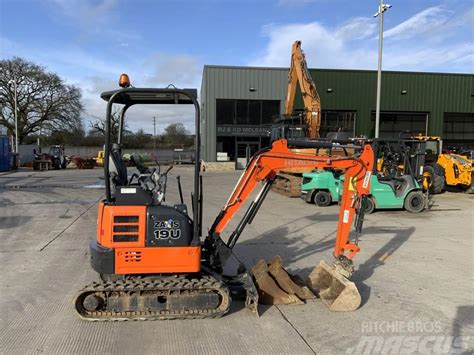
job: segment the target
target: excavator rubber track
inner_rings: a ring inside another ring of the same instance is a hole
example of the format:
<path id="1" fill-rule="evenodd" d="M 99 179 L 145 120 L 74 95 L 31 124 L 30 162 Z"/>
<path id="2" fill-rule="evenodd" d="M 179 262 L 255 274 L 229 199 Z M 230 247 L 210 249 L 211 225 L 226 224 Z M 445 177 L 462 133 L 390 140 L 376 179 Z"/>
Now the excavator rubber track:
<path id="1" fill-rule="evenodd" d="M 188 276 L 182 275 L 177 275 L 158 278 L 144 277 L 137 276 L 122 280 L 110 282 L 95 282 L 82 289 L 74 300 L 75 308 L 81 318 L 90 321 L 117 321 L 140 320 L 188 319 L 209 318 L 216 318 L 222 316 L 229 311 L 231 300 L 229 290 L 224 283 L 209 275 Z"/>

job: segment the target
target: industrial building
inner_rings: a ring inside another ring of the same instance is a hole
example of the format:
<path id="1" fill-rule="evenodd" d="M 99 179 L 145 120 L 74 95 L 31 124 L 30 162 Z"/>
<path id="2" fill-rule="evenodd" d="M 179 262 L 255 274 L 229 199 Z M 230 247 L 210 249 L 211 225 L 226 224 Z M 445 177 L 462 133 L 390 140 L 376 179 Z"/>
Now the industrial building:
<path id="1" fill-rule="evenodd" d="M 202 127 L 201 132 L 202 158 L 206 161 L 216 161 L 218 154 L 235 162 L 270 144 L 270 125 L 276 116 L 283 112 L 286 95 L 288 68 L 241 67 L 206 65 L 204 69 L 201 90 Z M 474 74 L 430 73 L 383 71 L 382 83 L 380 138 L 396 138 L 401 131 L 409 130 L 413 133 L 441 136 L 444 140 L 444 146 L 454 146 L 474 149 Z M 310 73 L 317 86 L 321 98 L 322 112 L 320 134 L 324 137 L 327 132 L 343 129 L 356 136 L 363 135 L 369 137 L 374 137 L 377 71 L 362 70 L 310 69 Z M 295 107 L 297 111 L 303 108 L 301 97 L 297 94 Z"/>

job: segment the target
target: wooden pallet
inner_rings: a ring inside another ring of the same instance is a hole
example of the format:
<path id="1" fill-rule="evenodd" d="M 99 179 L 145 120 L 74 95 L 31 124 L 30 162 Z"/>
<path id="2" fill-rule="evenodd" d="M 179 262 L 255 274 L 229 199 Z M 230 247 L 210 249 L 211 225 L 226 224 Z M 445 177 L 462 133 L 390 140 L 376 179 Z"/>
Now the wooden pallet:
<path id="1" fill-rule="evenodd" d="M 272 191 L 279 193 L 285 196 L 293 198 L 294 197 L 301 197 L 301 190 L 302 176 L 299 174 L 294 175 L 290 174 L 278 174 L 272 186 Z"/>

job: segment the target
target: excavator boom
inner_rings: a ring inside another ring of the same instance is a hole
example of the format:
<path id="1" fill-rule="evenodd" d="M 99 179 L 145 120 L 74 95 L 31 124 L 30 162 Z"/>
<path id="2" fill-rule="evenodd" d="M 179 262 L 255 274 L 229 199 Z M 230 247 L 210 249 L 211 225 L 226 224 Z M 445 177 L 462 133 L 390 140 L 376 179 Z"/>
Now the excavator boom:
<path id="1" fill-rule="evenodd" d="M 285 103 L 285 114 L 290 115 L 293 113 L 297 84 L 299 82 L 301 92 L 304 104 L 304 118 L 308 131 L 308 135 L 310 139 L 319 138 L 319 134 L 321 119 L 321 107 L 320 98 L 314 82 L 309 72 L 304 54 L 301 48 L 301 41 L 295 41 L 292 47 L 292 51 L 290 69 L 288 75 L 287 95 Z"/>
<path id="2" fill-rule="evenodd" d="M 370 179 L 374 162 L 374 155 L 371 145 L 350 146 L 359 153 L 349 156 L 313 155 L 293 152 L 294 148 L 330 148 L 332 143 L 313 141 L 292 142 L 283 139 L 273 142 L 272 147 L 255 155 L 250 162 L 239 180 L 226 204 L 216 219 L 207 238 L 207 244 L 217 246 L 217 251 L 211 259 L 216 261 L 219 266 L 225 263 L 246 225 L 252 222 L 279 171 L 304 167 L 313 169 L 328 168 L 344 170 L 346 175 L 340 206 L 338 225 L 333 253 L 335 260 L 334 265 L 330 266 L 323 262 L 309 275 L 309 284 L 319 295 L 323 301 L 331 310 L 348 311 L 357 309 L 360 304 L 360 296 L 355 285 L 347 279 L 353 272 L 352 259 L 360 249 L 356 239 L 352 241 L 349 237 L 355 216 L 356 235 L 361 232 L 363 219 L 365 200 L 370 191 Z M 281 260 L 273 260 L 268 264 L 261 259 L 252 269 L 254 279 L 260 292 L 260 300 L 272 304 L 296 304 L 301 303 L 300 299 L 310 298 L 306 289 L 296 280 L 284 271 Z M 229 223 L 261 181 L 265 184 L 249 207 L 244 216 L 225 243 L 221 237 Z M 304 294 L 304 298 L 298 296 Z"/>
<path id="3" fill-rule="evenodd" d="M 370 144 L 366 144 L 360 147 L 360 153 L 351 157 L 320 155 L 312 155 L 293 152 L 286 139 L 274 141 L 271 148 L 253 157 L 240 179 L 226 204 L 214 223 L 210 231 L 220 236 L 228 224 L 245 202 L 256 187 L 261 181 L 266 183 L 254 203 L 258 203 L 257 199 L 261 198 L 267 184 L 271 184 L 279 171 L 303 168 L 311 168 L 315 169 L 328 168 L 346 170 L 346 176 L 343 195 L 342 195 L 334 253 L 334 257 L 345 256 L 351 260 L 360 249 L 357 245 L 349 241 L 349 234 L 356 209 L 359 207 L 362 196 L 366 195 L 370 192 L 369 182 L 374 160 L 373 150 Z M 332 143 L 303 141 L 304 147 L 314 146 L 315 149 Z M 228 245 L 236 244 L 231 235 Z"/>

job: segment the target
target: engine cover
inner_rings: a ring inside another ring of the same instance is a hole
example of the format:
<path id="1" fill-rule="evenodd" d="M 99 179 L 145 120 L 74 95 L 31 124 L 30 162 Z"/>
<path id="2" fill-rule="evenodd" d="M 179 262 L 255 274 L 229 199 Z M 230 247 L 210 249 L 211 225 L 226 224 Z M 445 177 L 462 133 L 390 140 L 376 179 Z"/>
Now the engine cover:
<path id="1" fill-rule="evenodd" d="M 193 229 L 192 222 L 186 213 L 176 207 L 162 206 L 148 206 L 147 211 L 147 220 L 146 247 L 189 246 L 191 243 L 193 235 Z"/>

